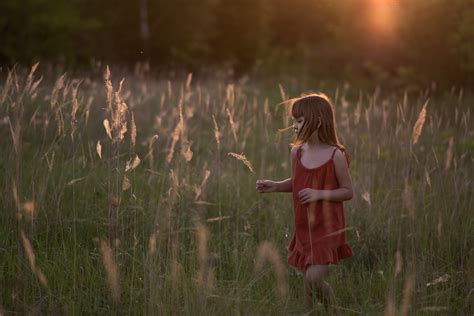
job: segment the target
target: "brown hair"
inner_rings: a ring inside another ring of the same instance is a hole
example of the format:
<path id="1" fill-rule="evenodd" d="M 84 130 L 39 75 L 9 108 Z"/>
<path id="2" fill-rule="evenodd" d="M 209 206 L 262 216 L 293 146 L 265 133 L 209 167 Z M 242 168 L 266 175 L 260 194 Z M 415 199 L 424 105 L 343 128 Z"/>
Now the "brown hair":
<path id="1" fill-rule="evenodd" d="M 301 131 L 295 138 L 292 146 L 298 146 L 309 140 L 312 134 L 318 129 L 318 138 L 323 143 L 337 147 L 345 153 L 348 164 L 350 160 L 348 155 L 345 151 L 344 146 L 340 143 L 336 132 L 334 111 L 330 100 L 324 93 L 311 93 L 313 94 L 304 95 L 298 98 L 291 100 L 291 113 L 294 118 L 303 117 L 304 119 L 304 123 Z"/>

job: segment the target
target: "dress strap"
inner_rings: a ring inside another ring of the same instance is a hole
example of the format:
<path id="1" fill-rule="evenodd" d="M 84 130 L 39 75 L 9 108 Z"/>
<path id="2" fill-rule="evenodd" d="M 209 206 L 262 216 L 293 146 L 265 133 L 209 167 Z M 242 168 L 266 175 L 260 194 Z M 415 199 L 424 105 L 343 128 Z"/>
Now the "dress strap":
<path id="1" fill-rule="evenodd" d="M 334 156 L 336 151 L 340 148 L 336 147 L 333 152 L 331 158 L 332 160 Z"/>

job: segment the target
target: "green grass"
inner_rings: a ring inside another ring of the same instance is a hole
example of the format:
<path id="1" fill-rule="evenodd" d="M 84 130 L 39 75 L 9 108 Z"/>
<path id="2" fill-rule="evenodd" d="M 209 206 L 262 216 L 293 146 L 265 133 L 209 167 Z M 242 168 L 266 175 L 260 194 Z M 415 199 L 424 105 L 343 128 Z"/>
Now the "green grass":
<path id="1" fill-rule="evenodd" d="M 35 311 L 50 314 L 193 314 L 197 312 L 209 314 L 298 314 L 304 312 L 302 276 L 286 264 L 287 246 L 293 233 L 291 194 L 260 195 L 254 190 L 256 178 L 285 179 L 291 172 L 289 146 L 291 131 L 279 133 L 278 129 L 289 123 L 282 106 L 278 83 L 268 87 L 258 82 L 236 83 L 232 87 L 221 81 L 206 80 L 186 86 L 186 80 L 167 81 L 128 75 L 121 93 L 128 107 L 125 117 L 129 125 L 124 140 L 113 144 L 107 136 L 102 121 L 109 118 L 102 79 L 84 80 L 79 87 L 76 129 L 72 138 L 71 115 L 73 96 L 69 85 L 59 87 L 59 104 L 52 110 L 50 103 L 54 82 L 45 78 L 36 91 L 25 91 L 26 75 L 12 73 L 19 86 L 9 85 L 5 75 L 0 91 L 1 204 L 0 231 L 0 310 L 22 313 Z M 384 312 L 390 296 L 399 310 L 404 297 L 411 294 L 409 314 L 456 314 L 472 312 L 474 295 L 467 296 L 473 287 L 474 235 L 472 186 L 474 143 L 471 114 L 474 97 L 468 93 L 429 91 L 408 94 L 405 103 L 403 92 L 360 93 L 349 89 L 325 90 L 334 101 L 339 133 L 352 158 L 351 171 L 355 195 L 354 199 L 345 203 L 347 238 L 354 251 L 354 257 L 334 266 L 329 280 L 343 314 L 379 315 Z M 113 304 L 96 238 L 107 240 L 113 234 L 120 243 L 115 249 L 121 294 L 120 303 Z M 272 241 L 286 267 L 289 295 L 279 297 L 276 279 L 270 264 L 259 270 L 255 266 L 258 245 L 264 241 Z M 203 289 L 196 280 L 200 266 L 197 253 L 196 221 L 203 223 L 209 231 L 207 261 L 212 274 L 212 286 Z M 192 159 L 187 163 L 180 152 L 182 143 L 178 141 L 171 163 L 166 161 L 174 129 L 179 120 L 178 102 L 182 99 L 185 134 L 191 143 Z M 28 261 L 19 235 L 23 230 L 34 248 L 37 266 L 47 278 L 48 286 L 41 285 Z M 422 105 L 429 96 L 426 120 L 418 144 L 411 144 L 412 130 Z M 18 217 L 13 191 L 15 185 L 20 203 L 34 200 L 37 208 L 34 218 Z M 241 162 L 229 156 L 227 152 L 244 153 L 252 164 L 256 174 L 252 174 Z M 109 196 L 120 197 L 115 226 L 109 212 Z M 199 199 L 208 203 L 195 203 L 196 189 L 202 184 L 205 168 L 212 172 Z M 130 114 L 133 110 L 137 128 L 136 147 L 130 142 Z M 137 169 L 124 173 L 125 165 L 136 153 L 142 160 Z M 415 269 L 415 286 L 413 292 L 403 293 L 411 269 Z M 155 255 L 149 253 L 149 238 L 155 230 L 158 237 Z M 238 124 L 237 143 L 233 137 L 227 107 Z M 214 138 L 213 114 L 222 135 L 219 149 Z M 454 139 L 451 165 L 445 168 L 448 146 L 450 137 Z M 159 137 L 152 147 L 154 161 L 148 156 L 148 142 L 155 133 Z M 293 97 L 306 89 L 293 84 L 287 93 Z M 397 250 L 402 256 L 402 270 L 395 274 Z M 131 188 L 121 191 L 124 174 L 130 180 Z M 19 131 L 17 152 L 12 141 L 12 132 Z M 426 286 L 444 274 L 450 275 L 446 281 Z M 102 143 L 102 160 L 96 153 L 96 143 Z M 414 208 L 410 210 L 406 192 L 412 195 Z M 361 197 L 364 192 L 370 192 L 370 205 Z M 170 170 L 177 176 L 178 186 L 173 185 Z M 86 121 L 88 101 L 91 113 Z"/>

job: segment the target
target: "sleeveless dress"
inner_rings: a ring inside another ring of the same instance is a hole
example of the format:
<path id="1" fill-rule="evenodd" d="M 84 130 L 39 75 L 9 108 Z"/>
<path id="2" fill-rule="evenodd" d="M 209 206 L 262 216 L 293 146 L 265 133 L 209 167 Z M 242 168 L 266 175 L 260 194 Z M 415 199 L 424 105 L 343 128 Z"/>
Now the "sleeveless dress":
<path id="1" fill-rule="evenodd" d="M 311 188 L 319 190 L 333 190 L 339 188 L 339 186 L 336 176 L 333 159 L 335 152 L 340 148 L 335 148 L 329 160 L 319 167 L 309 169 L 302 165 L 301 160 L 301 147 L 300 145 L 293 159 L 293 181 L 292 183 L 295 231 L 291 242 L 288 248 L 289 252 L 288 263 L 300 270 L 305 270 L 310 265 L 317 265 L 335 263 L 342 259 L 350 257 L 353 255 L 351 247 L 347 244 L 344 231 L 345 225 L 343 203 L 331 201 L 322 200 L 305 204 L 301 204 L 297 193 L 304 188 Z M 346 157 L 347 159 L 347 154 L 342 150 Z"/>

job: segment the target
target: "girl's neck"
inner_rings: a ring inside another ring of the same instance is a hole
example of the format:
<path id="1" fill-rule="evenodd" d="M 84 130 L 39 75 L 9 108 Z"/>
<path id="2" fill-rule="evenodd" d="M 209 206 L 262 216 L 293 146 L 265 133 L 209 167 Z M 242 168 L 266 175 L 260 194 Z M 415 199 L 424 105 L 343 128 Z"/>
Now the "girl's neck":
<path id="1" fill-rule="evenodd" d="M 306 142 L 307 146 L 311 148 L 315 147 L 319 147 L 324 144 L 319 140 L 319 137 L 317 132 L 316 130 Z"/>

